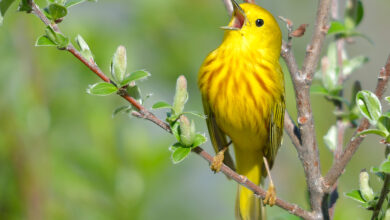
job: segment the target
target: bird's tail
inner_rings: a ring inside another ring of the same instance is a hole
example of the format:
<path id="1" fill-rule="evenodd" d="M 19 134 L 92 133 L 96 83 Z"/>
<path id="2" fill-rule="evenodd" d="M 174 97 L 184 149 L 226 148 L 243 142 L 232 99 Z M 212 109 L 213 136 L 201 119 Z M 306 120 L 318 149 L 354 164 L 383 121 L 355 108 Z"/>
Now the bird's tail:
<path id="1" fill-rule="evenodd" d="M 261 198 L 257 196 L 250 190 L 241 185 L 238 185 L 237 197 L 236 202 L 236 220 L 265 220 L 266 218 L 265 208 L 263 207 Z M 236 148 L 236 152 L 237 170 L 239 174 L 246 176 L 249 180 L 258 185 L 259 185 L 261 181 L 262 161 L 262 155 L 256 152 L 241 151 Z"/>

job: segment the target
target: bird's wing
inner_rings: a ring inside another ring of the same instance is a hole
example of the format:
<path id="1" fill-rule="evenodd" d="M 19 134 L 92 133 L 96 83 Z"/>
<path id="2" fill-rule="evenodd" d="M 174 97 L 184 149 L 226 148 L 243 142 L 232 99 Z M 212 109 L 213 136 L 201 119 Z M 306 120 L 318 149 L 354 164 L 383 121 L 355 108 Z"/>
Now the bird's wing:
<path id="1" fill-rule="evenodd" d="M 216 122 L 215 116 L 206 98 L 203 98 L 203 102 L 204 112 L 207 117 L 206 121 L 207 123 L 210 138 L 214 149 L 217 154 L 221 149 L 222 149 L 228 145 L 228 143 L 226 135 L 218 126 Z M 229 153 L 229 151 L 226 151 L 224 155 L 224 164 L 228 166 L 233 170 L 235 170 L 234 163 Z"/>
<path id="2" fill-rule="evenodd" d="M 269 164 L 269 165 L 271 169 L 278 150 L 281 144 L 283 134 L 284 122 L 284 116 L 285 106 L 284 95 L 281 95 L 280 99 L 276 102 L 275 103 L 270 112 L 269 129 L 269 140 L 268 147 L 265 148 L 264 156 L 266 157 Z"/>

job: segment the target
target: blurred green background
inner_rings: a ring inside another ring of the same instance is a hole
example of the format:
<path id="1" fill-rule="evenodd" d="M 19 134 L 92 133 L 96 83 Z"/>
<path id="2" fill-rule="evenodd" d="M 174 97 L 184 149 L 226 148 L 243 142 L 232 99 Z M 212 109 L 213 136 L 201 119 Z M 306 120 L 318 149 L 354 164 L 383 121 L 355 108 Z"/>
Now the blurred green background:
<path id="1" fill-rule="evenodd" d="M 112 119 L 111 114 L 114 108 L 126 102 L 115 96 L 103 97 L 90 96 L 85 91 L 88 85 L 100 80 L 70 54 L 52 48 L 34 47 L 35 39 L 43 33 L 44 26 L 35 16 L 24 13 L 16 13 L 17 4 L 10 8 L 0 29 L 0 219 L 186 219 L 190 220 L 207 219 L 219 220 L 234 219 L 234 206 L 237 183 L 228 180 L 221 174 L 213 174 L 204 160 L 194 154 L 178 165 L 171 164 L 168 148 L 174 138 L 150 122 L 130 118 L 123 114 Z M 87 3 L 70 8 L 68 17 L 59 25 L 63 32 L 72 39 L 80 33 L 89 44 L 100 67 L 108 74 L 111 57 L 120 43 L 128 49 L 128 71 L 146 69 L 152 73 L 152 77 L 141 83 L 142 92 L 155 94 L 145 104 L 149 107 L 157 100 L 172 101 L 175 79 L 182 73 L 188 78 L 190 97 L 187 110 L 202 111 L 201 102 L 196 83 L 198 69 L 208 52 L 217 47 L 221 41 L 223 33 L 218 27 L 228 24 L 229 19 L 221 0 L 200 0 L 194 1 L 172 0 L 131 0 L 100 1 L 96 3 Z M 350 56 L 367 55 L 371 61 L 355 73 L 347 83 L 347 98 L 353 81 L 359 79 L 365 89 L 373 90 L 379 70 L 383 66 L 389 52 L 390 31 L 388 22 L 389 18 L 390 2 L 386 0 L 365 1 L 365 17 L 359 29 L 373 40 L 373 45 L 362 39 L 356 39 L 356 43 L 347 46 Z M 358 174 L 361 169 L 377 165 L 383 160 L 383 149 L 377 138 L 367 137 L 340 180 L 340 197 L 337 204 L 335 219 L 368 219 L 370 214 L 353 201 L 344 197 L 343 193 L 358 187 Z M 285 137 L 272 173 L 280 197 L 308 208 L 303 171 L 296 152 L 289 139 Z M 290 19 L 296 24 L 310 23 L 307 33 L 304 37 L 294 40 L 294 48 L 298 63 L 302 62 L 306 45 L 310 39 L 315 17 L 316 1 L 308 0 L 291 1 L 283 0 L 266 1 L 256 1 L 275 15 L 281 15 Z M 331 154 L 323 144 L 322 137 L 335 121 L 332 104 L 318 96 L 312 96 L 313 108 L 321 156 L 323 173 L 327 171 L 332 163 Z M 293 93 L 289 75 L 285 73 L 287 85 L 287 109 L 295 117 L 296 113 Z M 268 208 L 269 219 L 297 219 L 280 208 Z M 196 118 L 198 130 L 206 132 L 205 122 Z M 213 151 L 208 142 L 204 147 L 209 153 Z M 371 182 L 376 187 L 380 186 L 374 177 Z M 164 112 L 156 111 L 157 116 L 164 117 Z M 38 1 L 42 8 L 47 3 Z M 286 37 L 285 27 L 281 25 Z"/>

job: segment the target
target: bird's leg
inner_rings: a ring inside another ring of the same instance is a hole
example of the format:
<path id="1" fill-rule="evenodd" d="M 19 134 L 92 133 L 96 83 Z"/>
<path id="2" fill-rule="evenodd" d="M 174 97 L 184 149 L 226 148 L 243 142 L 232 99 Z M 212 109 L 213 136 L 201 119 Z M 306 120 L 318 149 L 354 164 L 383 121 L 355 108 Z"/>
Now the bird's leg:
<path id="1" fill-rule="evenodd" d="M 268 177 L 269 177 L 269 185 L 267 190 L 266 195 L 263 201 L 265 206 L 267 204 L 271 206 L 275 205 L 276 197 L 276 190 L 271 176 L 269 167 L 267 159 L 264 156 L 263 158 L 264 162 Z"/>
<path id="2" fill-rule="evenodd" d="M 217 153 L 216 156 L 213 157 L 213 161 L 210 167 L 213 172 L 215 173 L 219 172 L 223 163 L 224 158 L 224 154 L 228 148 L 232 141 L 231 141 Z"/>

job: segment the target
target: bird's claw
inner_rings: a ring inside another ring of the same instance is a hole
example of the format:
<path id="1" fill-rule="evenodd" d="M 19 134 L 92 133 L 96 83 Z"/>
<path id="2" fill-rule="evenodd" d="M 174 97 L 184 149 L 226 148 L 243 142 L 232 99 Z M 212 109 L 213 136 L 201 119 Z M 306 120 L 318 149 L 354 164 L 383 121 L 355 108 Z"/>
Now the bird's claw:
<path id="1" fill-rule="evenodd" d="M 277 198 L 276 195 L 276 190 L 273 184 L 271 184 L 268 188 L 267 193 L 266 191 L 266 195 L 263 201 L 264 205 L 268 205 L 272 207 L 274 204 L 275 206 L 276 198 Z"/>
<path id="2" fill-rule="evenodd" d="M 210 167 L 213 172 L 215 173 L 219 172 L 222 166 L 224 158 L 224 151 L 219 151 L 221 152 L 218 152 L 216 156 L 213 157 L 213 160 Z"/>

